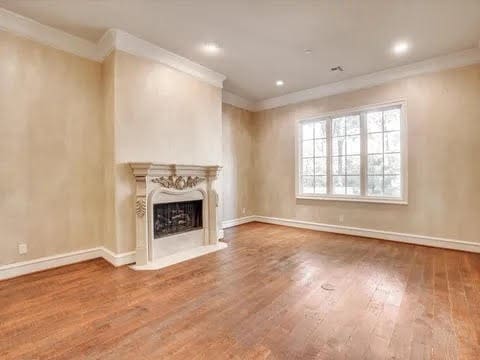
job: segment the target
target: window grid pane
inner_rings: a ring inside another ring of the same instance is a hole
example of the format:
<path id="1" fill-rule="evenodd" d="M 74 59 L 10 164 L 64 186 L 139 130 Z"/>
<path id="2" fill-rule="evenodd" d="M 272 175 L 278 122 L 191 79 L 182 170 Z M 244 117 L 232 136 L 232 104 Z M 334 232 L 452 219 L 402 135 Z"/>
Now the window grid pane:
<path id="1" fill-rule="evenodd" d="M 326 177 L 327 173 L 326 164 L 326 145 L 327 141 L 326 120 L 320 120 L 316 121 L 312 121 L 302 124 L 302 149 L 301 188 L 302 193 L 311 194 L 326 194 Z"/>
<path id="2" fill-rule="evenodd" d="M 346 116 L 346 135 L 360 135 L 360 116 L 359 114 L 356 114 L 352 115 Z"/>
<path id="3" fill-rule="evenodd" d="M 331 146 L 331 176 L 332 182 L 331 193 L 337 195 L 360 195 L 361 189 L 360 167 L 361 161 L 360 157 L 361 151 L 361 119 L 359 114 L 353 114 L 343 117 L 333 118 L 331 133 L 332 137 Z"/>
<path id="4" fill-rule="evenodd" d="M 314 137 L 315 141 L 314 148 L 314 159 L 315 163 L 314 178 L 314 193 L 319 194 L 326 194 L 326 181 L 324 181 L 324 174 L 326 171 L 326 165 L 322 160 L 326 155 L 326 120 L 321 120 L 319 121 L 315 121 L 314 126 Z"/>
<path id="5" fill-rule="evenodd" d="M 314 174 L 315 176 L 319 175 L 326 176 L 327 174 L 327 158 L 325 157 L 317 157 L 319 158 L 314 158 Z"/>
<path id="6" fill-rule="evenodd" d="M 341 137 L 345 136 L 345 118 L 343 117 L 339 117 L 337 118 L 333 118 L 331 122 L 332 122 L 332 132 L 331 136 L 334 137 Z"/>
<path id="7" fill-rule="evenodd" d="M 401 197 L 401 166 L 400 109 L 388 109 L 390 110 L 367 112 L 367 129 L 368 133 L 367 150 L 367 196 Z"/>

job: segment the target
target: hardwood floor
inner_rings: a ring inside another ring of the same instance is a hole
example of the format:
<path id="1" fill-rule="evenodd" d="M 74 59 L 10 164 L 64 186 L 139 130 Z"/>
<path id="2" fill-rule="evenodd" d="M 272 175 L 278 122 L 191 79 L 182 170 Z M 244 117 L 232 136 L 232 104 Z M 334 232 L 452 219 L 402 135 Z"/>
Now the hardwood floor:
<path id="1" fill-rule="evenodd" d="M 0 282 L 0 359 L 9 359 L 314 359 L 480 359 L 480 255 L 257 223 L 252 223 L 226 230 L 227 249 L 158 271 L 136 272 L 124 267 L 116 269 L 99 259 Z M 336 288 L 329 291 L 321 287 L 327 282 Z"/>

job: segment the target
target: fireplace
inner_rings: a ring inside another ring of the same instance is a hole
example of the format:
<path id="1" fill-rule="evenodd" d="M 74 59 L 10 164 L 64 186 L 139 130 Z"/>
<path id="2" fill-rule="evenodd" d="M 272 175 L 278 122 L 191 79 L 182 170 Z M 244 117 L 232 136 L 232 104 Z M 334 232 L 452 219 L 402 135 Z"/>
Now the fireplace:
<path id="1" fill-rule="evenodd" d="M 185 232 L 186 232 L 203 228 L 202 217 L 202 200 L 196 200 L 192 201 L 187 201 L 179 202 L 154 204 L 153 209 L 153 223 L 154 239 Z"/>
<path id="2" fill-rule="evenodd" d="M 157 269 L 198 256 L 225 248 L 226 244 L 217 240 L 221 237 L 221 231 L 219 227 L 218 208 L 219 198 L 216 188 L 216 181 L 220 170 L 220 166 L 175 165 L 148 163 L 131 163 L 136 185 L 134 203 L 134 208 L 136 215 L 136 264 L 133 268 L 137 270 L 148 270 Z"/>

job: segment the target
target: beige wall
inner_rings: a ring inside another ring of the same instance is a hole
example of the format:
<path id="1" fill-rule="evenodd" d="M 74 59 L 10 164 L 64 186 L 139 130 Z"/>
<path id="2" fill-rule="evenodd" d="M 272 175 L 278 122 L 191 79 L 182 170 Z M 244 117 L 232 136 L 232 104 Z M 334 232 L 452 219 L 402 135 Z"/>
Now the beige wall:
<path id="1" fill-rule="evenodd" d="M 0 232 L 0 265 L 93 247 L 101 245 L 103 231 L 103 182 L 101 65 L 33 42 L 0 30 Z M 17 247 L 19 243 L 27 243 L 29 251 L 26 255 L 18 255 Z"/>
<path id="2" fill-rule="evenodd" d="M 340 225 L 339 216 L 344 215 L 343 225 L 479 242 L 480 194 L 480 166 L 477 158 L 480 153 L 480 65 L 471 66 L 393 82 L 385 85 L 261 112 L 255 114 L 224 104 L 222 115 L 221 90 L 166 66 L 121 52 L 113 52 L 102 65 L 80 58 L 0 31 L 0 195 L 0 226 L 2 239 L 0 243 L 0 265 L 104 245 L 116 252 L 132 251 L 135 247 L 133 198 L 134 186 L 132 175 L 127 163 L 133 161 L 148 161 L 171 163 L 224 165 L 222 179 L 225 190 L 223 216 L 226 220 L 254 214 Z M 407 101 L 409 161 L 409 206 L 321 201 L 295 200 L 294 133 L 297 120 L 331 111 L 393 100 L 403 98 Z M 17 249 L 18 243 L 28 243 L 29 253 L 20 257 Z"/>
<path id="3" fill-rule="evenodd" d="M 114 126 L 115 200 L 116 218 L 115 222 L 116 252 L 124 252 L 134 250 L 135 246 L 134 179 L 128 162 L 149 162 L 206 165 L 222 165 L 222 136 L 221 89 L 208 84 L 186 74 L 164 65 L 116 50 L 114 69 Z"/>
<path id="4" fill-rule="evenodd" d="M 104 224 L 104 238 L 103 243 L 106 247 L 114 252 L 118 251 L 115 236 L 115 215 L 116 211 L 115 202 L 115 153 L 114 149 L 115 133 L 114 121 L 115 117 L 115 54 L 113 51 L 104 61 L 102 65 L 103 104 L 103 130 L 104 136 L 103 140 L 104 144 L 103 148 L 104 152 L 104 199 L 105 203 Z"/>
<path id="5" fill-rule="evenodd" d="M 112 52 L 102 64 L 82 59 L 4 32 L 0 32 L 0 130 L 1 182 L 0 227 L 3 231 L 0 246 L 0 265 L 104 245 L 113 251 L 118 253 L 135 250 L 133 198 L 134 186 L 132 173 L 127 163 L 134 161 L 210 165 L 222 165 L 222 141 L 221 90 L 166 66 L 118 51 Z M 27 243 L 29 250 L 27 255 L 18 255 L 18 243 Z"/>
<path id="6" fill-rule="evenodd" d="M 480 242 L 480 65 L 466 67 L 402 80 L 371 88 L 256 113 L 255 153 L 257 158 L 255 183 L 258 188 L 256 212 L 260 215 L 366 228 Z M 295 125 L 297 120 L 331 111 L 384 102 L 401 98 L 406 99 L 408 124 L 408 182 L 409 206 L 328 201 L 295 200 L 295 138 Z M 344 214 L 344 222 L 340 224 L 339 217 Z"/>
<path id="7" fill-rule="evenodd" d="M 222 172 L 224 201 L 223 204 L 223 220 L 230 220 L 254 214 L 254 206 L 255 192 L 253 180 L 254 170 L 254 155 L 253 151 L 254 131 L 253 113 L 224 103 L 222 107 L 223 129 L 223 156 L 224 166 Z"/>

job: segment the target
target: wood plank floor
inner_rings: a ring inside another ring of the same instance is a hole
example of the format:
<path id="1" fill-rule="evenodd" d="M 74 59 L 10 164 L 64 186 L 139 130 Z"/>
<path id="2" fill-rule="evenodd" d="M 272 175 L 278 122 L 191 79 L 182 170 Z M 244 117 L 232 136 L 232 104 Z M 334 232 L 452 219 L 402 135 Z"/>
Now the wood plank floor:
<path id="1" fill-rule="evenodd" d="M 253 223 L 226 230 L 227 249 L 158 271 L 136 272 L 124 267 L 116 269 L 99 259 L 0 282 L 0 359 L 266 359 L 480 359 L 480 255 L 257 223 Z M 322 285 L 332 284 L 335 290 L 325 290 Z"/>

